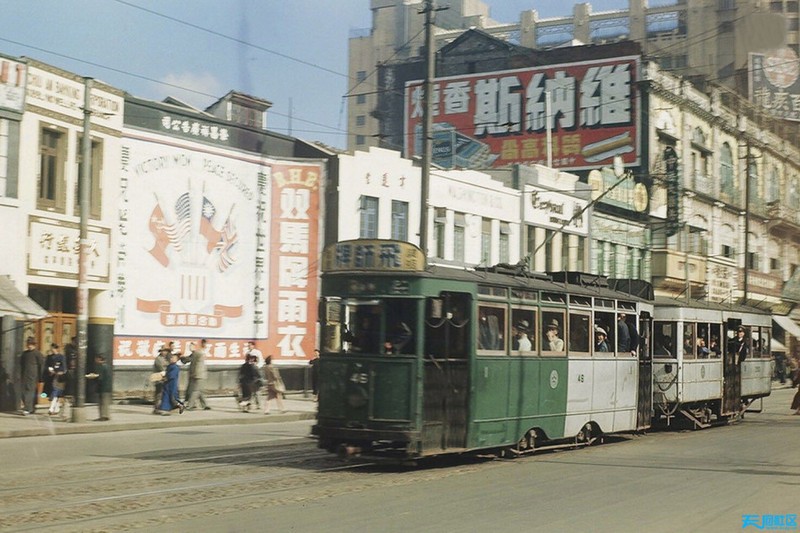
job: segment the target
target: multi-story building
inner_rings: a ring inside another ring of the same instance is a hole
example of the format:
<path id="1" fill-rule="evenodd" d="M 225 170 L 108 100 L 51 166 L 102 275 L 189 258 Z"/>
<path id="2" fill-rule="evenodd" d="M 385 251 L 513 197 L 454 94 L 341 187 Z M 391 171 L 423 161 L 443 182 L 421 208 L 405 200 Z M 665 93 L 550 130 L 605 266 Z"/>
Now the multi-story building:
<path id="1" fill-rule="evenodd" d="M 575 175 L 540 166 L 524 166 L 496 171 L 452 170 L 436 169 L 431 173 L 428 206 L 428 242 L 420 243 L 421 169 L 415 161 L 401 157 L 399 152 L 372 147 L 368 152 L 357 151 L 352 155 L 339 155 L 331 165 L 343 181 L 329 182 L 328 189 L 338 207 L 334 212 L 329 210 L 327 244 L 350 239 L 391 239 L 407 241 L 424 247 L 429 263 L 461 268 L 513 264 L 523 259 L 538 271 L 582 268 L 588 261 L 588 236 L 590 229 L 589 189 Z"/>
<path id="2" fill-rule="evenodd" d="M 90 137 L 89 209 L 87 233 L 90 249 L 87 262 L 88 313 L 91 353 L 110 353 L 116 307 L 113 298 L 115 244 L 112 238 L 118 193 L 117 170 L 119 163 L 124 101 L 122 91 L 95 80 L 91 80 L 32 59 L 27 59 L 25 105 L 20 128 L 20 141 L 18 149 L 18 216 L 22 226 L 13 243 L 20 253 L 10 254 L 20 271 L 26 293 L 49 313 L 46 319 L 24 324 L 22 337 L 34 337 L 45 350 L 52 342 L 64 347 L 77 335 L 77 295 L 80 222 L 79 181 L 83 168 L 83 141 L 86 134 Z M 84 132 L 85 91 L 90 91 L 90 132 Z"/>
<path id="3" fill-rule="evenodd" d="M 479 0 L 447 1 L 447 8 L 435 13 L 435 41 L 437 50 L 456 39 L 469 28 L 478 28 L 502 41 L 532 49 L 550 49 L 572 43 L 602 44 L 625 40 L 638 41 L 644 54 L 658 61 L 662 68 L 684 76 L 699 75 L 744 92 L 747 88 L 748 53 L 772 49 L 786 44 L 797 53 L 800 41 L 799 10 L 797 0 L 678 0 L 649 7 L 647 0 L 629 0 L 628 9 L 594 12 L 590 3 L 576 3 L 568 15 L 541 19 L 536 9 L 521 12 L 517 22 L 503 23 L 491 19 L 487 4 Z M 370 0 L 373 19 L 371 28 L 352 32 L 349 43 L 348 146 L 350 150 L 376 146 L 399 149 L 386 142 L 379 129 L 381 117 L 376 104 L 386 88 L 376 74 L 379 65 L 422 56 L 424 40 L 422 7 L 424 0 Z"/>
<path id="4" fill-rule="evenodd" d="M 781 122 L 766 116 L 745 99 L 723 86 L 706 82 L 700 85 L 662 69 L 657 62 L 645 60 L 637 43 L 627 42 L 562 48 L 541 52 L 510 45 L 480 30 L 469 30 L 439 50 L 432 98 L 434 161 L 444 166 L 503 167 L 551 160 L 551 165 L 575 173 L 599 193 L 612 185 L 615 176 L 629 176 L 611 194 L 597 197 L 592 224 L 589 271 L 614 277 L 632 277 L 652 281 L 658 295 L 703 298 L 719 302 L 743 302 L 773 310 L 780 329 L 798 333 L 784 315 L 800 302 L 797 286 L 800 227 L 795 213 L 786 209 L 800 189 L 797 147 Z M 418 100 L 422 61 L 417 58 L 381 66 L 380 78 L 391 81 L 377 103 L 381 137 L 403 143 L 409 153 L 418 153 Z M 545 119 L 546 93 L 550 92 L 553 118 L 548 130 Z M 622 171 L 611 171 L 613 155 L 621 157 Z M 528 254 L 532 247 L 523 239 L 520 256 Z"/>
<path id="5" fill-rule="evenodd" d="M 172 340 L 185 352 L 190 341 L 208 338 L 214 388 L 234 388 L 245 342 L 251 340 L 277 363 L 288 367 L 285 377 L 291 386 L 302 387 L 306 363 L 317 344 L 317 273 L 324 216 L 323 203 L 327 154 L 307 143 L 265 130 L 268 101 L 231 91 L 204 112 L 168 97 L 163 103 L 140 99 L 104 84 L 34 60 L 0 57 L 0 221 L 7 233 L 9 248 L 0 277 L 0 318 L 2 322 L 2 370 L 12 376 L 24 338 L 34 337 L 40 346 L 65 345 L 77 335 L 80 192 L 85 135 L 90 145 L 87 287 L 88 291 L 88 357 L 104 353 L 115 368 L 115 392 L 140 392 L 158 346 Z M 89 95 L 89 133 L 84 126 L 87 90 Z"/>

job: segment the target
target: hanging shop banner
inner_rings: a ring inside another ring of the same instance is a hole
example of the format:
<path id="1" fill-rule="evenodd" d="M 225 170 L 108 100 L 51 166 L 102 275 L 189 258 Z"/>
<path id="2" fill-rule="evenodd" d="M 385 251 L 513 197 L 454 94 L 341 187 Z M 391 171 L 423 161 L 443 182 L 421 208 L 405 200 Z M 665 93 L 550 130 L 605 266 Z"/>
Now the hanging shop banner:
<path id="1" fill-rule="evenodd" d="M 446 168 L 483 168 L 505 166 L 516 163 L 531 164 L 547 164 L 547 94 L 550 102 L 553 167 L 572 170 L 597 168 L 608 164 L 619 154 L 626 166 L 638 166 L 640 155 L 639 96 L 636 84 L 639 70 L 639 56 L 626 57 L 544 66 L 517 70 L 441 78 L 433 81 L 432 107 L 434 147 L 432 157 L 434 163 Z M 418 80 L 406 83 L 405 98 L 405 157 L 421 155 L 423 112 L 423 82 Z"/>
<path id="2" fill-rule="evenodd" d="M 750 53 L 749 58 L 749 80 L 750 88 L 749 93 L 753 103 L 764 109 L 772 116 L 789 120 L 800 120 L 800 61 L 795 51 L 789 48 L 782 48 L 769 53 Z"/>

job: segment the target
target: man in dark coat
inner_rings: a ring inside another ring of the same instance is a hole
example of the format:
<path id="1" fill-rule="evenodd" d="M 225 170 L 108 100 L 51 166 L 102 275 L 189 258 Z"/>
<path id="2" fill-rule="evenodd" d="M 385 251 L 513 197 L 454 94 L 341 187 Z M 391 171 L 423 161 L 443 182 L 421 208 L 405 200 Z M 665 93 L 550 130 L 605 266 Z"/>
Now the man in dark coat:
<path id="1" fill-rule="evenodd" d="M 21 402 L 23 405 L 22 415 L 34 414 L 37 402 L 38 384 L 42 376 L 44 365 L 44 355 L 37 349 L 35 339 L 31 337 L 27 339 L 26 346 L 27 349 L 21 354 L 19 362 L 20 374 L 20 388 Z"/>

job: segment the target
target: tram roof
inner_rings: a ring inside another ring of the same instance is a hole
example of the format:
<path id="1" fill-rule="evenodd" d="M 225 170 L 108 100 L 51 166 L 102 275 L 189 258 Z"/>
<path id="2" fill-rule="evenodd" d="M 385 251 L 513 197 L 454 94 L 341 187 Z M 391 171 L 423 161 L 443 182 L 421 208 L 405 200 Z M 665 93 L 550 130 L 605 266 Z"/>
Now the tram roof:
<path id="1" fill-rule="evenodd" d="M 569 281 L 577 278 L 565 275 L 562 280 L 554 281 L 549 274 L 529 271 L 515 271 L 501 268 L 469 269 L 429 264 L 425 270 L 405 272 L 376 270 L 368 272 L 361 270 L 326 272 L 322 277 L 335 276 L 355 276 L 393 277 L 402 276 L 457 281 L 511 288 L 512 289 L 545 291 L 591 297 L 652 303 L 650 300 L 627 292 L 610 288 L 597 276 L 584 275 L 583 280 L 597 278 L 596 282 L 573 283 Z"/>

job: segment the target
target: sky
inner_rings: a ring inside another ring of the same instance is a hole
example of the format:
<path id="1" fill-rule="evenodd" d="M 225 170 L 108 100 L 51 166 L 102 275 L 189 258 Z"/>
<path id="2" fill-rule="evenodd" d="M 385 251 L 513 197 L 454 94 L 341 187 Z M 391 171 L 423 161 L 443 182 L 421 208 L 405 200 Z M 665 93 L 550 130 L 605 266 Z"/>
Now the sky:
<path id="1" fill-rule="evenodd" d="M 95 78 L 138 97 L 160 100 L 170 95 L 202 109 L 234 89 L 269 101 L 273 104 L 267 115 L 267 129 L 340 148 L 346 147 L 346 109 L 348 38 L 351 32 L 371 27 L 370 0 L 0 0 L 3 28 L 0 34 L 0 54 L 15 57 L 26 56 L 83 76 Z M 485 0 L 495 21 L 518 22 L 520 12 L 535 8 L 541 18 L 571 15 L 574 3 L 557 0 Z M 594 12 L 627 8 L 629 0 L 595 0 L 590 2 Z"/>

